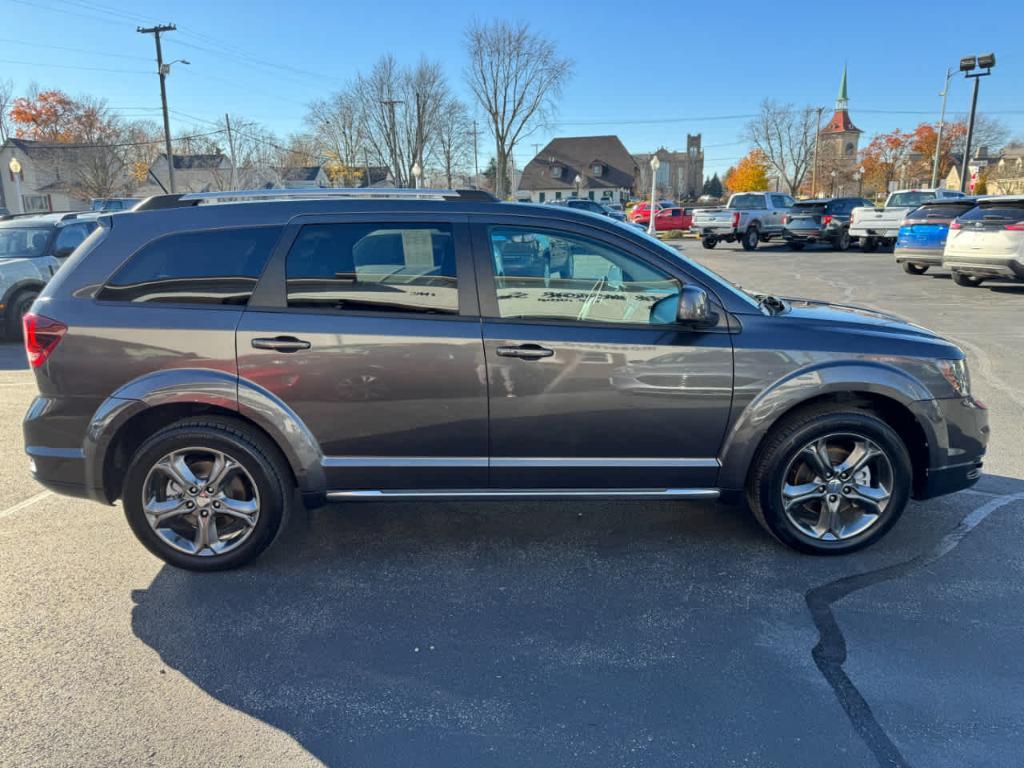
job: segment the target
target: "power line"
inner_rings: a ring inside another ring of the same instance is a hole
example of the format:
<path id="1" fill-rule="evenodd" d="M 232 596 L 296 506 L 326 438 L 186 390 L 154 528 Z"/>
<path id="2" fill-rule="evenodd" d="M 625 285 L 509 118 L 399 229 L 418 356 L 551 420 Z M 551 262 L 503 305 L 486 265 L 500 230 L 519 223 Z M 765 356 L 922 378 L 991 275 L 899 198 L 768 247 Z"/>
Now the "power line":
<path id="1" fill-rule="evenodd" d="M 53 142 L 41 149 L 65 150 L 70 149 L 109 149 L 151 145 L 164 143 L 164 138 L 151 140 L 113 143 L 109 144 L 81 143 L 73 143 Z M 202 138 L 224 133 L 224 128 L 213 131 L 176 137 L 173 141 L 185 141 Z"/>
<path id="2" fill-rule="evenodd" d="M 22 40 L 7 38 L 0 38 L 0 43 L 4 43 L 29 47 L 36 49 L 49 49 L 80 53 L 96 56 L 136 60 L 149 61 L 148 57 L 135 55 L 111 53 L 93 50 L 49 44 L 44 44 L 33 41 L 29 42 Z"/>
<path id="3" fill-rule="evenodd" d="M 4 59 L 0 59 L 0 63 L 26 65 L 24 66 L 51 68 L 55 68 L 79 70 L 124 74 L 140 74 L 151 75 L 152 72 L 137 70 L 129 70 L 109 68 L 103 68 L 73 65 L 66 65 L 46 63 Z"/>

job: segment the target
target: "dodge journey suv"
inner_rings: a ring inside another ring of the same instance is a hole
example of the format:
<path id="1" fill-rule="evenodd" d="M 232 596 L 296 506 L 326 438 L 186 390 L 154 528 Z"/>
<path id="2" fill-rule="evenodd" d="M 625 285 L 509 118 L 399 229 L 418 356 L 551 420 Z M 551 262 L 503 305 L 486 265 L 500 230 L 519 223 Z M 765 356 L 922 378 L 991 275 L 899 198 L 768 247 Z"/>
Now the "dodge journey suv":
<path id="1" fill-rule="evenodd" d="M 122 504 L 128 523 L 143 545 L 171 565 L 200 571 L 236 567 L 254 558 L 276 538 L 292 504 L 392 499 L 641 498 L 688 500 L 744 497 L 758 520 L 778 540 L 804 553 L 841 554 L 868 545 L 889 531 L 909 502 L 965 488 L 978 479 L 988 434 L 986 408 L 973 397 L 963 352 L 931 332 L 880 312 L 745 292 L 633 227 L 565 207 L 499 203 L 484 192 L 408 191 L 271 191 L 161 195 L 130 212 L 107 216 L 48 284 L 25 319 L 25 344 L 40 389 L 23 422 L 34 477 L 56 492 Z"/>

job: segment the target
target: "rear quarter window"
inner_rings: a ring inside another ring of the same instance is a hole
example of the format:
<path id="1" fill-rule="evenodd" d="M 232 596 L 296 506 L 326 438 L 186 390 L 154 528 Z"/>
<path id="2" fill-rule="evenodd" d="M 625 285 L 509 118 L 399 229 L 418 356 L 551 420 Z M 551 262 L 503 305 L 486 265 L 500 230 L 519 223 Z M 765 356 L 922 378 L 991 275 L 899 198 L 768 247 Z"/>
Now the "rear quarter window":
<path id="1" fill-rule="evenodd" d="M 117 271 L 99 293 L 98 299 L 144 303 L 167 303 L 244 305 L 248 300 L 281 231 L 281 227 L 260 227 L 186 232 L 162 237 L 142 247 Z"/>

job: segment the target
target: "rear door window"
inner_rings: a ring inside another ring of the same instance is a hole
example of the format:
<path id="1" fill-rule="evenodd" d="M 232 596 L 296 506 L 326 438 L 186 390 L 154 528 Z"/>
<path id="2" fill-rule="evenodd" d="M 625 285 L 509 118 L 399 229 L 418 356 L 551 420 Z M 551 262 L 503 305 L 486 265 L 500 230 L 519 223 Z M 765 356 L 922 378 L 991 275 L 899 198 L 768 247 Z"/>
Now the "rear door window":
<path id="1" fill-rule="evenodd" d="M 280 227 L 263 227 L 214 230 L 180 233 L 160 238 L 143 247 L 121 268 L 100 292 L 98 299 L 147 303 L 156 302 L 167 303 L 244 305 L 248 300 L 281 231 Z"/>
<path id="2" fill-rule="evenodd" d="M 287 299 L 289 307 L 335 311 L 373 311 L 457 314 L 459 309 L 455 251 L 452 228 L 449 224 L 427 224 L 307 224 L 301 229 L 287 257 Z"/>
<path id="3" fill-rule="evenodd" d="M 1001 227 L 1020 223 L 1024 224 L 1024 201 L 1016 200 L 1003 203 L 994 202 L 981 204 L 967 212 L 959 216 L 960 223 L 974 227 Z"/>

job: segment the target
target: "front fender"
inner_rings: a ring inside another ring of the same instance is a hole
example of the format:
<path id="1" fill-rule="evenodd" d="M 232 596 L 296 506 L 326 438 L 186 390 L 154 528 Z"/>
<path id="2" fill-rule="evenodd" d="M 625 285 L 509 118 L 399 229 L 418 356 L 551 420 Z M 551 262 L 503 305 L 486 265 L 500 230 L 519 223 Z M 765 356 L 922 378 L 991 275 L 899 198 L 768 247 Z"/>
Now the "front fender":
<path id="1" fill-rule="evenodd" d="M 121 428 L 133 417 L 153 408 L 173 404 L 203 404 L 234 411 L 257 424 L 283 452 L 293 471 L 303 493 L 322 494 L 325 484 L 318 443 L 296 414 L 284 403 L 268 392 L 225 372 L 206 369 L 170 369 L 153 372 L 125 384 L 103 402 L 92 417 L 84 443 L 84 452 L 87 482 L 94 489 L 103 489 L 104 466 L 110 446 Z"/>
<path id="2" fill-rule="evenodd" d="M 885 363 L 865 361 L 816 364 L 796 370 L 761 390 L 744 405 L 741 392 L 737 392 L 734 408 L 739 409 L 726 434 L 720 457 L 722 467 L 719 485 L 726 490 L 743 489 L 751 462 L 758 447 L 780 418 L 797 406 L 827 395 L 865 393 L 888 398 L 911 410 L 925 434 L 930 446 L 936 446 L 941 440 L 931 420 L 920 420 L 910 404 L 920 401 L 930 400 L 934 397 L 925 386 L 903 370 Z"/>

